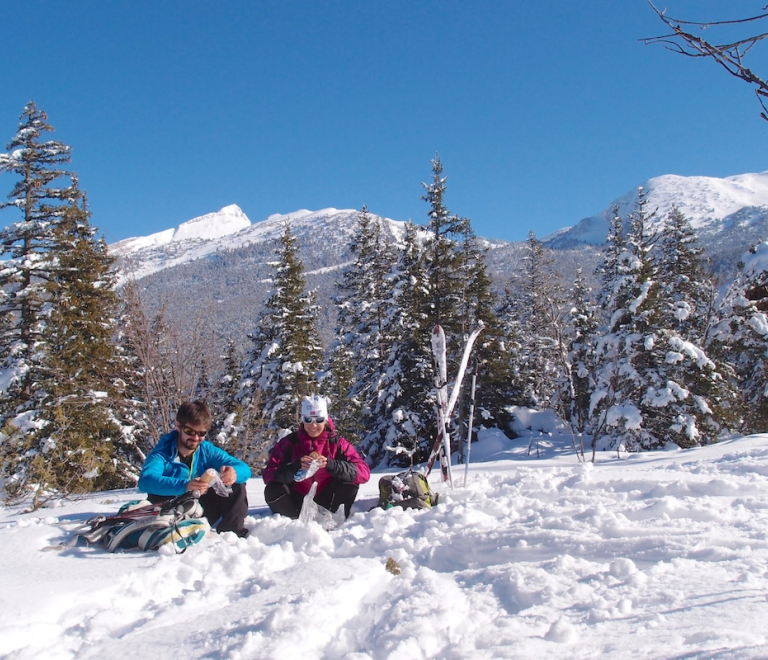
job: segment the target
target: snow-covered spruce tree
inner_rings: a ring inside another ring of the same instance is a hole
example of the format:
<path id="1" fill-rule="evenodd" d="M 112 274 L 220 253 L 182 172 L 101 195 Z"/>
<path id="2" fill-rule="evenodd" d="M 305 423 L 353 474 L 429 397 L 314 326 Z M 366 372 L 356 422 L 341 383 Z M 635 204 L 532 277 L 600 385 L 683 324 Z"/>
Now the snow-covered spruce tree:
<path id="1" fill-rule="evenodd" d="M 439 323 L 446 335 L 448 374 L 449 384 L 457 373 L 465 338 L 470 330 L 477 324 L 477 300 L 473 301 L 469 293 L 470 283 L 476 287 L 486 275 L 482 259 L 472 240 L 470 221 L 452 214 L 445 205 L 446 181 L 440 159 L 438 155 L 432 162 L 432 181 L 424 184 L 425 194 L 422 199 L 429 204 L 427 234 L 424 246 L 424 266 L 427 276 L 429 306 L 427 310 L 427 324 L 422 330 L 423 336 L 429 339 L 428 333 Z M 454 445 L 459 441 L 455 431 L 461 425 L 454 420 L 450 420 L 454 431 L 451 435 Z M 466 410 L 466 405 L 457 405 L 454 413 L 460 415 Z"/>
<path id="2" fill-rule="evenodd" d="M 261 451 L 258 445 L 258 432 L 262 425 L 260 400 L 257 395 L 255 400 L 244 400 L 240 387 L 242 371 L 241 359 L 234 340 L 229 340 L 226 353 L 223 357 L 224 369 L 210 400 L 213 422 L 209 438 L 215 443 L 233 455 L 252 464 L 257 465 L 261 459 Z"/>
<path id="3" fill-rule="evenodd" d="M 705 343 L 713 318 L 715 289 L 701 262 L 702 251 L 697 247 L 689 222 L 677 209 L 673 209 L 662 228 L 654 250 L 655 277 L 660 284 L 658 330 L 651 338 L 652 348 L 648 352 L 653 366 L 648 375 L 649 386 L 641 402 L 645 427 L 657 440 L 658 445 L 669 439 L 683 448 L 716 442 L 719 435 L 737 422 L 736 394 L 731 385 L 730 368 L 726 362 L 717 363 L 709 356 Z"/>
<path id="4" fill-rule="evenodd" d="M 196 365 L 197 375 L 195 381 L 193 396 L 194 399 L 200 399 L 209 401 L 214 391 L 213 385 L 210 380 L 209 367 L 205 355 L 202 355 Z"/>
<path id="5" fill-rule="evenodd" d="M 243 456 L 236 454 L 238 442 L 238 430 L 233 424 L 240 407 L 237 397 L 240 387 L 241 366 L 236 343 L 233 339 L 228 339 L 226 353 L 222 356 L 223 366 L 223 371 L 216 385 L 210 388 L 210 395 L 207 399 L 212 415 L 212 424 L 209 436 L 216 444 L 239 458 Z"/>
<path id="6" fill-rule="evenodd" d="M 525 384 L 521 374 L 523 370 L 523 347 L 524 337 L 522 332 L 520 316 L 520 300 L 517 291 L 512 289 L 513 283 L 509 280 L 505 286 L 500 302 L 496 310 L 496 315 L 501 326 L 501 331 L 504 338 L 504 351 L 499 357 L 506 363 L 502 368 L 510 374 L 508 380 L 504 380 L 498 384 L 503 391 L 507 390 L 509 394 L 506 398 L 507 407 L 518 406 L 529 406 L 531 401 L 527 398 Z M 509 413 L 511 422 L 511 410 Z M 482 384 L 484 390 L 486 385 Z"/>
<path id="7" fill-rule="evenodd" d="M 431 328 L 429 324 L 429 287 L 418 228 L 409 221 L 405 228 L 403 247 L 393 271 L 393 299 L 387 310 L 385 325 L 391 335 L 391 344 L 375 400 L 369 402 L 371 418 L 380 421 L 365 431 L 362 447 L 373 466 L 382 463 L 393 465 L 406 466 L 426 460 L 436 428 L 435 413 L 434 369 L 431 351 Z"/>
<path id="8" fill-rule="evenodd" d="M 722 393 L 720 387 L 723 378 L 702 348 L 680 334 L 675 327 L 669 327 L 670 316 L 664 310 L 681 309 L 679 291 L 661 286 L 659 272 L 669 273 L 671 266 L 664 262 L 665 251 L 658 249 L 658 238 L 648 233 L 653 214 L 647 212 L 647 198 L 640 188 L 637 210 L 631 216 L 625 252 L 619 257 L 614 280 L 605 283 L 611 295 L 610 317 L 599 338 L 596 353 L 599 365 L 591 404 L 596 440 L 605 435 L 616 445 L 632 450 L 651 449 L 663 446 L 668 440 L 687 447 L 715 441 L 722 428 L 722 418 L 719 413 Z"/>
<path id="9" fill-rule="evenodd" d="M 673 206 L 660 232 L 655 258 L 658 279 L 662 288 L 663 307 L 661 311 L 663 325 L 677 332 L 687 340 L 702 344 L 706 342 L 710 328 L 715 321 L 717 292 L 711 276 L 704 268 L 704 249 L 697 245 L 695 233 L 688 220 L 680 210 Z"/>
<path id="10" fill-rule="evenodd" d="M 711 334 L 717 322 L 717 290 L 704 261 L 704 251 L 698 245 L 689 221 L 677 208 L 673 208 L 661 230 L 655 256 L 658 280 L 661 284 L 661 324 L 664 329 L 660 350 L 666 348 L 665 363 L 670 366 L 667 376 L 672 382 L 681 382 L 689 393 L 683 405 L 673 406 L 666 413 L 675 416 L 674 429 L 691 417 L 695 422 L 685 422 L 692 438 L 672 439 L 683 447 L 714 442 L 723 430 L 739 428 L 741 414 L 734 379 L 735 372 L 730 361 L 721 359 L 711 348 Z M 664 424 L 663 414 L 654 421 Z M 696 429 L 691 428 L 691 423 L 696 423 Z"/>
<path id="11" fill-rule="evenodd" d="M 89 212 L 74 180 L 73 199 L 54 229 L 48 269 L 51 276 L 46 283 L 46 296 L 50 310 L 44 334 L 47 348 L 38 389 L 42 394 L 37 418 L 40 429 L 23 437 L 23 446 L 12 463 L 14 474 L 13 487 L 34 488 L 34 506 L 40 506 L 48 496 L 111 489 L 135 485 L 142 460 L 132 423 L 133 411 L 126 400 L 114 338 L 118 304 L 112 267 L 113 259 L 108 253 L 106 243 L 96 237 L 96 229 L 89 224 Z"/>
<path id="12" fill-rule="evenodd" d="M 641 187 L 638 196 L 637 209 L 630 215 L 630 231 L 624 235 L 621 218 L 615 217 L 609 231 L 606 257 L 600 271 L 604 278 L 601 294 L 605 321 L 596 344 L 596 359 L 595 388 L 590 404 L 593 434 L 593 455 L 598 443 L 606 440 L 610 446 L 622 447 L 632 451 L 653 448 L 659 444 L 659 439 L 652 436 L 644 426 L 641 405 L 648 386 L 647 373 L 652 366 L 653 357 L 650 353 L 655 341 L 656 321 L 659 315 L 659 286 L 654 277 L 654 268 L 650 254 L 655 238 L 648 235 L 653 214 L 647 211 L 647 199 Z"/>
<path id="13" fill-rule="evenodd" d="M 422 183 L 426 193 L 422 198 L 430 207 L 428 212 L 427 239 L 424 246 L 424 262 L 428 280 L 429 302 L 429 313 L 428 324 L 432 327 L 439 323 L 445 332 L 448 345 L 449 365 L 456 362 L 460 341 L 465 329 L 462 325 L 467 321 L 461 315 L 464 289 L 464 256 L 460 248 L 460 243 L 466 232 L 467 220 L 451 214 L 445 205 L 446 179 L 443 175 L 443 166 L 437 154 L 432 163 L 432 179 L 430 183 Z"/>
<path id="14" fill-rule="evenodd" d="M 732 369 L 731 382 L 738 392 L 738 410 L 742 417 L 741 430 L 746 433 L 768 432 L 768 243 L 763 243 L 751 249 L 742 257 L 739 274 L 724 297 L 719 313 L 720 320 L 711 333 L 710 347 L 719 362 L 728 364 Z"/>
<path id="15" fill-rule="evenodd" d="M 269 444 L 280 430 L 294 427 L 299 424 L 300 401 L 304 396 L 319 392 L 317 376 L 323 367 L 323 351 L 315 325 L 317 314 L 314 291 L 307 294 L 302 262 L 298 257 L 298 243 L 291 231 L 290 223 L 286 221 L 276 252 L 280 259 L 275 265 L 274 288 L 259 319 L 256 331 L 250 335 L 254 345 L 245 365 L 241 382 L 243 404 L 247 407 L 259 400 L 261 408 L 260 415 L 265 423 L 258 433 L 258 442 L 265 455 Z"/>
<path id="16" fill-rule="evenodd" d="M 603 259 L 601 264 L 597 268 L 595 274 L 599 277 L 602 286 L 598 292 L 597 299 L 599 307 L 603 310 L 604 315 L 609 314 L 609 310 L 615 307 L 615 298 L 618 292 L 613 289 L 622 285 L 626 269 L 624 259 L 627 248 L 627 238 L 624 226 L 624 220 L 618 214 L 618 207 L 614 206 L 612 219 L 609 225 Z"/>
<path id="17" fill-rule="evenodd" d="M 34 411 L 39 403 L 37 384 L 41 378 L 40 365 L 46 354 L 44 338 L 47 295 L 44 286 L 51 277 L 47 269 L 51 262 L 46 259 L 51 250 L 54 229 L 66 209 L 66 202 L 73 194 L 68 171 L 61 167 L 70 162 L 70 147 L 59 141 L 46 139 L 46 135 L 54 130 L 48 123 L 46 114 L 30 101 L 20 118 L 19 130 L 7 145 L 8 153 L 0 155 L 0 172 L 16 175 L 18 179 L 8 196 L 9 201 L 0 203 L 0 209 L 17 209 L 22 216 L 0 232 L 0 245 L 3 267 L 0 271 L 0 315 L 3 319 L 0 329 L 0 369 L 4 386 L 0 396 L 0 420 L 2 425 L 20 413 Z"/>
<path id="18" fill-rule="evenodd" d="M 331 355 L 332 381 L 323 385 L 331 387 L 336 401 L 334 418 L 346 438 L 356 444 L 365 430 L 374 430 L 382 421 L 377 413 L 372 415 L 371 408 L 378 398 L 378 393 L 392 341 L 391 333 L 385 322 L 388 307 L 392 304 L 392 270 L 397 258 L 394 249 L 386 240 L 379 221 L 373 221 L 365 206 L 359 213 L 357 228 L 349 247 L 355 259 L 343 271 L 341 280 L 337 285 L 340 293 L 334 301 L 337 306 L 336 342 Z"/>
<path id="19" fill-rule="evenodd" d="M 481 322 L 485 325 L 476 342 L 470 367 L 476 371 L 478 387 L 476 394 L 474 421 L 474 428 L 495 427 L 508 430 L 511 417 L 509 410 L 510 401 L 514 401 L 517 395 L 514 365 L 510 350 L 511 345 L 498 311 L 501 302 L 493 291 L 492 283 L 485 264 L 485 250 L 479 243 L 468 220 L 465 220 L 460 248 L 462 255 L 462 282 L 463 286 L 459 317 L 462 323 L 462 340 Z M 467 377 L 464 382 L 460 399 L 457 405 L 459 417 L 462 422 L 458 431 L 463 442 L 468 436 L 466 424 L 471 393 L 471 378 Z"/>
<path id="20" fill-rule="evenodd" d="M 516 298 L 514 307 L 519 319 L 519 327 L 523 336 L 520 379 L 525 389 L 525 395 L 533 407 L 541 408 L 550 407 L 560 384 L 569 379 L 569 367 L 567 361 L 567 348 L 564 340 L 565 318 L 569 308 L 565 289 L 559 276 L 553 268 L 554 260 L 547 250 L 531 231 L 526 242 L 523 273 L 512 284 Z"/>
<path id="21" fill-rule="evenodd" d="M 361 408 L 359 400 L 351 394 L 356 384 L 354 355 L 349 344 L 343 343 L 340 339 L 336 339 L 331 346 L 328 358 L 328 371 L 320 378 L 323 393 L 335 402 L 333 416 L 334 422 L 338 419 L 337 427 L 342 435 L 353 444 L 358 445 L 361 441 L 364 429 L 361 419 Z"/>
<path id="22" fill-rule="evenodd" d="M 584 279 L 582 270 L 578 268 L 576 278 L 570 295 L 573 305 L 566 318 L 565 339 L 568 351 L 566 360 L 569 366 L 569 378 L 563 381 L 557 394 L 556 408 L 562 418 L 568 423 L 575 434 L 582 438 L 588 427 L 590 400 L 595 387 L 593 371 L 595 366 L 595 344 L 598 325 L 598 312 L 596 303 L 592 297 L 592 292 Z"/>

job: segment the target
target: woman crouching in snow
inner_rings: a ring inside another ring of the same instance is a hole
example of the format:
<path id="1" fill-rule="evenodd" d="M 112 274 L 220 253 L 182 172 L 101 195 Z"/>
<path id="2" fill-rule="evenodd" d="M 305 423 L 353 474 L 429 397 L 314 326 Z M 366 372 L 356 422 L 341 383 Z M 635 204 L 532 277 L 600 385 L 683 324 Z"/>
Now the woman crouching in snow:
<path id="1" fill-rule="evenodd" d="M 319 505 L 335 513 L 343 504 L 345 517 L 349 517 L 351 508 L 361 485 L 370 479 L 370 469 L 352 445 L 344 438 L 336 435 L 334 423 L 328 415 L 326 399 L 317 395 L 302 400 L 302 419 L 298 429 L 280 439 L 271 450 L 263 476 L 265 484 L 265 501 L 273 512 L 295 519 L 299 517 L 304 497 L 309 491 L 313 483 L 318 483 L 314 501 Z"/>

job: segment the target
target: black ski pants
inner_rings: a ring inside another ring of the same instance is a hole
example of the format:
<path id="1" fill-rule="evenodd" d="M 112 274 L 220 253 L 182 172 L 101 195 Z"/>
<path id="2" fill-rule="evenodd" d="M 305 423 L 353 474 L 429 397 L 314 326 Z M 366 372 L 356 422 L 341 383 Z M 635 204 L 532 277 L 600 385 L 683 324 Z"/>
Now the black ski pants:
<path id="1" fill-rule="evenodd" d="M 298 518 L 300 514 L 304 496 L 291 488 L 289 484 L 273 481 L 266 484 L 265 489 L 265 499 L 272 512 L 294 519 Z M 343 504 L 345 517 L 349 517 L 352 505 L 357 497 L 359 485 L 333 478 L 314 499 L 315 503 L 335 513 Z"/>

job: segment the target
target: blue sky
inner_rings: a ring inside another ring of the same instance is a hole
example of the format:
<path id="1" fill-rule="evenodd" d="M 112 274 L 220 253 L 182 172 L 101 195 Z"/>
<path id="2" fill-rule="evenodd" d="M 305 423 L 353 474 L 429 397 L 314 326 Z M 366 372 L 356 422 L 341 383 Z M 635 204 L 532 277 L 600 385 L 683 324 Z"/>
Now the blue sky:
<path id="1" fill-rule="evenodd" d="M 421 183 L 430 180 L 432 158 L 439 152 L 447 179 L 446 204 L 453 213 L 470 218 L 478 236 L 522 241 L 531 229 L 540 237 L 603 210 L 611 201 L 651 177 L 665 174 L 723 176 L 768 170 L 768 128 L 751 89 L 709 61 L 687 59 L 637 40 L 662 33 L 664 27 L 644 0 L 431 1 L 405 0 L 145 1 L 13 2 L 0 0 L 0 24 L 4 25 L 0 54 L 0 146 L 14 135 L 23 106 L 32 98 L 48 115 L 58 138 L 73 147 L 73 167 L 89 197 L 94 221 L 109 241 L 156 232 L 230 204 L 238 204 L 253 222 L 300 209 L 361 208 L 398 220 L 428 221 Z M 695 19 L 740 17 L 759 13 L 765 0 L 668 0 L 670 15 Z M 747 63 L 768 76 L 767 49 L 757 49 Z M 14 183 L 10 175 L 1 175 L 0 194 L 5 197 Z M 17 220 L 13 210 L 0 211 L 0 226 Z"/>

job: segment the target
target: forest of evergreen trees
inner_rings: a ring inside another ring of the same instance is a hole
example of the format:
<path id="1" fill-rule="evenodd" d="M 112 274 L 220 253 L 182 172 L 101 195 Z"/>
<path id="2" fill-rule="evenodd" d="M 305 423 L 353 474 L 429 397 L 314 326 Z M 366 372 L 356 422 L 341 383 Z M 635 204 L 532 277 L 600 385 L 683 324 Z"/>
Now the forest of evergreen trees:
<path id="1" fill-rule="evenodd" d="M 177 332 L 179 322 L 162 309 L 148 313 L 138 281 L 117 288 L 114 262 L 92 223 L 86 197 L 69 165 L 71 147 L 52 139 L 46 114 L 30 102 L 21 116 L 19 129 L 0 156 L 0 171 L 14 181 L 2 208 L 0 291 L 0 467 L 5 501 L 29 499 L 36 508 L 53 496 L 134 485 L 144 457 L 159 436 L 170 428 L 181 400 L 205 397 L 215 414 L 210 439 L 260 469 L 269 448 L 283 430 L 296 424 L 299 399 L 310 392 L 327 395 L 339 430 L 365 453 L 371 465 L 401 465 L 424 460 L 436 434 L 435 379 L 430 337 L 436 323 L 445 328 L 450 374 L 455 372 L 465 338 L 480 321 L 484 326 L 471 363 L 478 380 L 473 429 L 498 427 L 510 435 L 515 406 L 553 410 L 570 430 L 583 457 L 599 449 L 651 450 L 672 442 L 684 448 L 713 443 L 727 434 L 766 431 L 768 383 L 765 358 L 768 336 L 768 287 L 763 272 L 744 270 L 727 291 L 717 291 L 687 218 L 673 209 L 659 231 L 643 194 L 630 217 L 613 219 L 599 271 L 566 284 L 555 272 L 552 253 L 531 233 L 525 245 L 522 269 L 499 291 L 488 275 L 486 256 L 467 219 L 451 213 L 445 205 L 446 182 L 439 156 L 432 161 L 431 179 L 423 186 L 428 220 L 424 227 L 408 222 L 402 244 L 395 244 L 363 207 L 350 248 L 353 258 L 338 279 L 334 300 L 336 326 L 333 345 L 326 351 L 315 327 L 320 308 L 314 292 L 307 289 L 298 243 L 287 222 L 280 238 L 270 294 L 249 335 L 245 355 L 231 339 L 212 360 L 203 327 Z M 467 437 L 468 393 L 462 393 L 453 419 L 454 437 Z"/>

